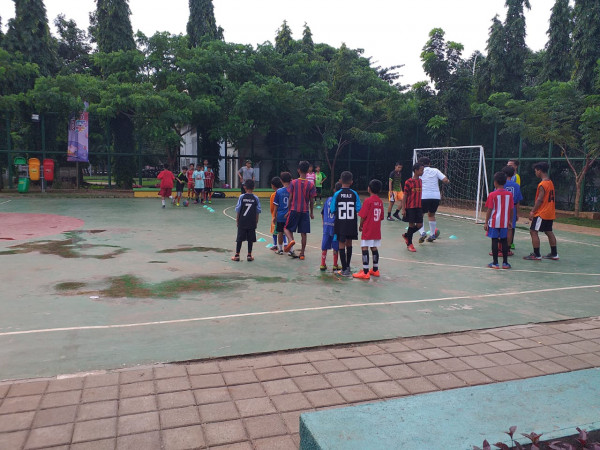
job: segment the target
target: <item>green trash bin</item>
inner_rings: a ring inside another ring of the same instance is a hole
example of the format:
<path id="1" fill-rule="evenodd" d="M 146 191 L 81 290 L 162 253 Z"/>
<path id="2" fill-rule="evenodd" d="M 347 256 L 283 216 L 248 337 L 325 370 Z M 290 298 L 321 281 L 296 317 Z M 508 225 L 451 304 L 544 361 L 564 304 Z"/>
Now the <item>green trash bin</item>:
<path id="1" fill-rule="evenodd" d="M 21 177 L 18 182 L 18 192 L 21 193 L 27 193 L 29 189 L 30 184 L 30 180 L 29 178 Z"/>

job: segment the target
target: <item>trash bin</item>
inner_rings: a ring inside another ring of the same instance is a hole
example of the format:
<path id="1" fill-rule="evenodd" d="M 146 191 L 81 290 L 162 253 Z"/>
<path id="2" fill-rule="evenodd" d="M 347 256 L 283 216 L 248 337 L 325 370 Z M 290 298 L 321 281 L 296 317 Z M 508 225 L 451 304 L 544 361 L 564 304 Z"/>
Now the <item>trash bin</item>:
<path id="1" fill-rule="evenodd" d="M 39 181 L 40 179 L 40 160 L 36 158 L 30 158 L 28 163 L 29 167 L 29 178 L 33 181 Z"/>
<path id="2" fill-rule="evenodd" d="M 30 183 L 30 179 L 25 177 L 20 177 L 18 183 L 18 192 L 21 193 L 27 193 L 29 189 Z"/>
<path id="3" fill-rule="evenodd" d="M 54 174 L 55 166 L 54 160 L 50 159 L 44 159 L 43 162 L 43 168 L 44 180 L 47 182 L 52 182 L 54 178 Z"/>

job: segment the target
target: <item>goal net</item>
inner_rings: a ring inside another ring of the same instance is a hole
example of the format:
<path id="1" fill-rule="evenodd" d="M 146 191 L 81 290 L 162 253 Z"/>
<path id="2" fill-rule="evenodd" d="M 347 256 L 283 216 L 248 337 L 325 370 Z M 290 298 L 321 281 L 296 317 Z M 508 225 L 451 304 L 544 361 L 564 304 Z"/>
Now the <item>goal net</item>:
<path id="1" fill-rule="evenodd" d="M 430 161 L 430 167 L 439 169 L 449 179 L 449 183 L 440 183 L 441 200 L 439 213 L 464 218 L 472 219 L 478 222 L 483 222 L 485 216 L 482 212 L 482 207 L 487 197 L 488 191 L 484 151 L 483 146 L 465 146 L 461 147 L 446 147 L 413 149 L 413 163 L 417 162 L 421 157 L 428 157 Z"/>

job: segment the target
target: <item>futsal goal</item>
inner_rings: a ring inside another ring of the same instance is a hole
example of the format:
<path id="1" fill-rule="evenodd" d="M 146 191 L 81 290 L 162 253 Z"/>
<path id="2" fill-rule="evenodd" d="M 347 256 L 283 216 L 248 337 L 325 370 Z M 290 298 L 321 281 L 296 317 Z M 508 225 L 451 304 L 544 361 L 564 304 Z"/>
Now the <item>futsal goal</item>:
<path id="1" fill-rule="evenodd" d="M 430 167 L 439 169 L 443 174 L 447 176 L 450 182 L 446 184 L 440 182 L 441 199 L 439 213 L 458 217 L 471 219 L 483 223 L 485 216 L 481 210 L 488 194 L 487 176 L 483 146 L 462 146 L 460 147 L 443 147 L 414 149 L 413 156 L 413 163 L 417 162 L 421 157 L 428 157 L 430 161 Z"/>

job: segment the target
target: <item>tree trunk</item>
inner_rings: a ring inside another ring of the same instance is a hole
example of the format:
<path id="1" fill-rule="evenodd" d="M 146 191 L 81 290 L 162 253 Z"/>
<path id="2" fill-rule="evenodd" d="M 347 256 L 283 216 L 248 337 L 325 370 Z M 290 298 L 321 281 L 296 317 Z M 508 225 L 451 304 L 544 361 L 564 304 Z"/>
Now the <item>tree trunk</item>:
<path id="1" fill-rule="evenodd" d="M 576 191 L 574 203 L 574 217 L 578 218 L 580 214 L 580 203 L 582 192 L 582 186 L 584 178 L 583 172 L 580 176 L 576 177 Z"/>

